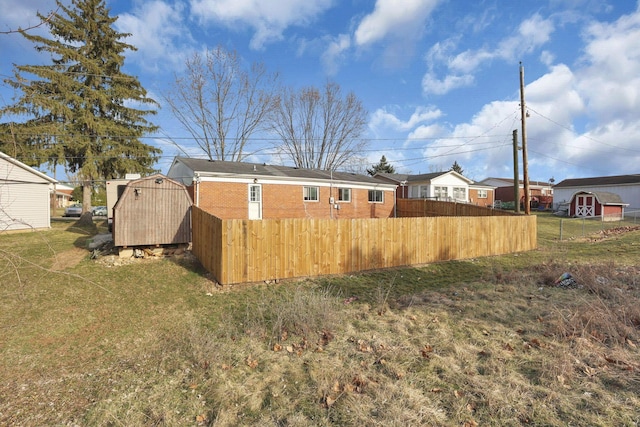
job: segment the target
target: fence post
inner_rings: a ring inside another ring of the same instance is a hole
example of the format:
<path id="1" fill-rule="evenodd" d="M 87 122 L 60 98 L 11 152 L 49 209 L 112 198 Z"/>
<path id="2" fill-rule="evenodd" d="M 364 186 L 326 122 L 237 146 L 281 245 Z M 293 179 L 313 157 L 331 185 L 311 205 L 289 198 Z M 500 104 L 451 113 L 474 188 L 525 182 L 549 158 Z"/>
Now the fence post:
<path id="1" fill-rule="evenodd" d="M 563 237 L 563 226 L 564 218 L 561 218 L 560 221 L 560 241 L 562 241 Z"/>

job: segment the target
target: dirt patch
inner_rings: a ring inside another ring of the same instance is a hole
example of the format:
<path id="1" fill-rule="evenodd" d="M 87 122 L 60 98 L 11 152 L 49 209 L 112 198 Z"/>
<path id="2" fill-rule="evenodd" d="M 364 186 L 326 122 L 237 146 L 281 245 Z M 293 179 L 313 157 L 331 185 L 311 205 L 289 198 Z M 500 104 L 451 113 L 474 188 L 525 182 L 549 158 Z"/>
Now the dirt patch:
<path id="1" fill-rule="evenodd" d="M 62 271 L 74 267 L 78 264 L 88 255 L 87 251 L 81 248 L 74 247 L 70 249 L 60 252 L 54 255 L 53 262 L 51 269 L 55 271 Z"/>
<path id="2" fill-rule="evenodd" d="M 598 234 L 604 237 L 606 237 L 623 234 L 633 231 L 635 231 L 640 230 L 640 226 L 625 226 L 623 227 L 618 227 L 599 231 Z"/>

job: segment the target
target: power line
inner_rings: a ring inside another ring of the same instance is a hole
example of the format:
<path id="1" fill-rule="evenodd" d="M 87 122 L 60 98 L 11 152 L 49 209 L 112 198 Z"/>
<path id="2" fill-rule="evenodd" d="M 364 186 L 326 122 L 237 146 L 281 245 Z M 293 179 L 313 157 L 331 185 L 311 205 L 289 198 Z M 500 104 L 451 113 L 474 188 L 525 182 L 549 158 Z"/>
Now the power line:
<path id="1" fill-rule="evenodd" d="M 622 150 L 636 152 L 640 152 L 640 149 L 636 149 L 624 147 L 612 144 L 607 143 L 596 139 L 588 135 L 583 133 L 584 134 L 577 135 L 581 138 L 585 138 L 593 141 L 600 144 L 614 148 Z M 559 127 L 572 133 L 575 133 L 575 131 L 569 127 L 566 126 L 538 112 L 527 105 L 527 109 L 533 112 L 542 118 L 554 124 Z"/>

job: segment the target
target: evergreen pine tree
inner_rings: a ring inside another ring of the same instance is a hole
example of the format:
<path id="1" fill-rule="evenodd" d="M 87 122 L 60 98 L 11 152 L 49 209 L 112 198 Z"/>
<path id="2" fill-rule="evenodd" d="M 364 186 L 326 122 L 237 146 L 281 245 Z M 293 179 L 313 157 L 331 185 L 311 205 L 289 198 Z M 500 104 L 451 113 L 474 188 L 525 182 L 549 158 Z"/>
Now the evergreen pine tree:
<path id="1" fill-rule="evenodd" d="M 3 140 L 4 144 L 23 144 L 22 152 L 26 153 L 30 164 L 37 166 L 47 163 L 51 166 L 62 164 L 68 172 L 77 173 L 83 183 L 83 221 L 91 221 L 91 192 L 94 181 L 118 177 L 128 172 L 149 173 L 161 152 L 158 148 L 143 143 L 139 138 L 158 129 L 144 117 L 155 113 L 156 102 L 149 97 L 137 78 L 123 73 L 124 52 L 136 48 L 121 41 L 130 35 L 116 32 L 112 27 L 117 18 L 110 16 L 104 0 L 73 0 L 68 8 L 57 0 L 58 12 L 46 21 L 52 38 L 23 33 L 23 37 L 34 43 L 36 51 L 50 53 L 53 63 L 46 65 L 16 65 L 13 79 L 4 80 L 21 94 L 15 104 L 0 110 L 0 115 L 14 115 L 25 120 L 15 125 L 17 129 L 11 141 Z M 35 76 L 29 80 L 26 75 Z"/>
<path id="2" fill-rule="evenodd" d="M 450 171 L 454 171 L 462 175 L 463 174 L 463 170 L 461 166 L 456 162 L 458 161 L 454 161 L 454 164 L 451 166 Z"/>
<path id="3" fill-rule="evenodd" d="M 378 164 L 372 165 L 372 168 L 367 168 L 367 173 L 373 177 L 376 173 L 391 173 L 391 174 L 395 173 L 395 169 L 392 165 L 388 163 L 386 158 L 383 154 Z"/>

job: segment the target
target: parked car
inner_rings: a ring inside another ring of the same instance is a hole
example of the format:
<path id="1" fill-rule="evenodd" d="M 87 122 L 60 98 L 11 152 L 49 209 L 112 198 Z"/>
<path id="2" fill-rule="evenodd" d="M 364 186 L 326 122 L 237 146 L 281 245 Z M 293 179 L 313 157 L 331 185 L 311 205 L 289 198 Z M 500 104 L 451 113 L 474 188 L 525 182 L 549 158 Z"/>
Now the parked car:
<path id="1" fill-rule="evenodd" d="M 107 216 L 107 207 L 105 206 L 97 206 L 92 209 L 93 216 Z"/>
<path id="2" fill-rule="evenodd" d="M 66 217 L 76 217 L 74 216 L 80 217 L 82 213 L 82 204 L 77 203 L 69 206 L 66 208 L 63 216 Z"/>

